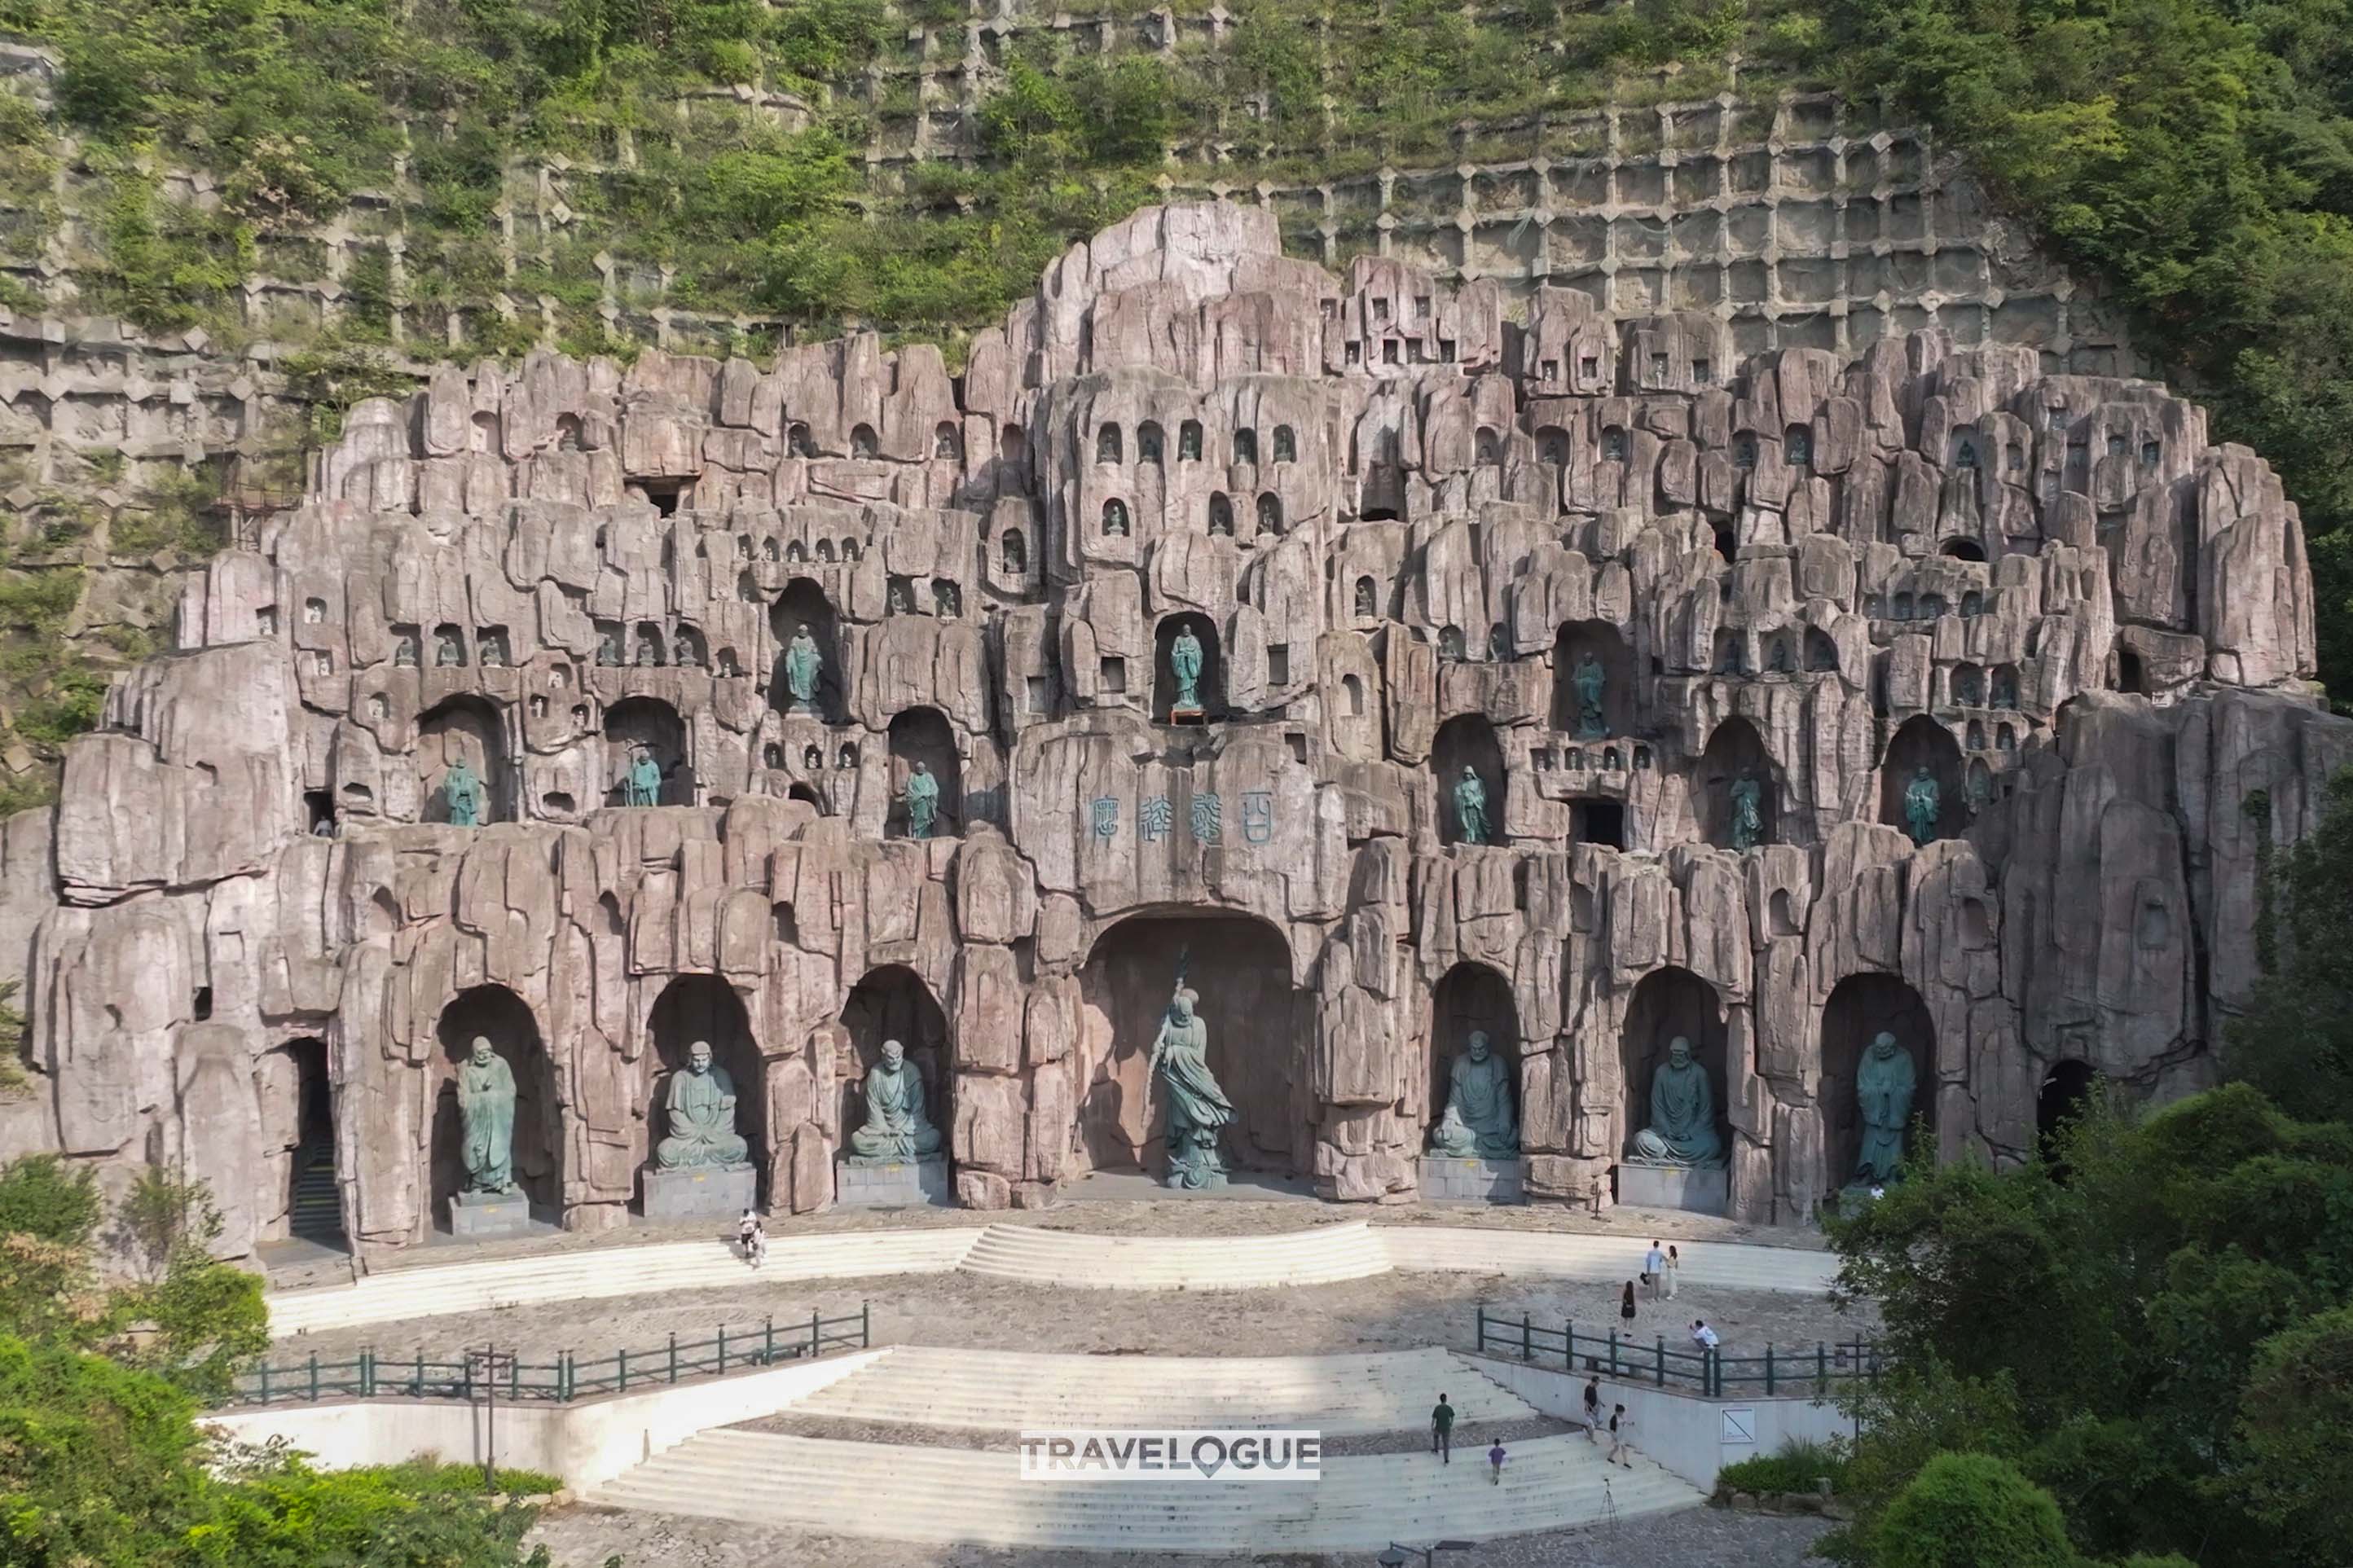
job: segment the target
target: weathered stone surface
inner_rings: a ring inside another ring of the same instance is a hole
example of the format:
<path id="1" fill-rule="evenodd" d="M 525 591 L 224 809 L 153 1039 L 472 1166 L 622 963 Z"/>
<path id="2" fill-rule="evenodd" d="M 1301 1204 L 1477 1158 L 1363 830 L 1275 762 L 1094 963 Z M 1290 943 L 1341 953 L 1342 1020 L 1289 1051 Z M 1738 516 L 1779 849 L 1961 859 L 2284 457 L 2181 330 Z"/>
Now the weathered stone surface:
<path id="1" fill-rule="evenodd" d="M 2206 1082 L 2219 1017 L 2251 985 L 2257 836 L 2306 833 L 2353 734 L 2311 699 L 2312 591 L 2295 510 L 2257 456 L 2208 444 L 2200 410 L 2146 382 L 2042 374 L 2032 352 L 1922 335 L 1738 359 L 1713 315 L 1605 321 L 1582 292 L 1540 289 L 1525 328 L 1504 321 L 1502 293 L 1365 257 L 1342 279 L 1282 255 L 1269 208 L 1151 208 L 1065 254 L 953 382 L 935 350 L 860 336 L 786 350 L 772 371 L 678 355 L 442 370 L 412 399 L 355 407 L 304 504 L 187 578 L 177 648 L 117 682 L 100 731 L 71 745 L 60 805 L 0 827 L 0 979 L 21 978 L 37 1096 L 0 1110 L 0 1153 L 47 1146 L 111 1165 L 185 1161 L 221 1198 L 234 1252 L 285 1234 L 292 1160 L 330 1140 L 346 1227 L 364 1245 L 408 1245 L 448 1220 L 450 1053 L 485 1033 L 516 1069 L 518 1178 L 539 1210 L 583 1230 L 628 1222 L 667 1073 L 702 1038 L 737 1082 L 763 1203 L 796 1214 L 832 1204 L 851 1094 L 887 1037 L 918 1068 L 961 1204 L 1034 1205 L 1090 1168 L 1159 1162 L 1159 1107 L 1143 1060 L 1180 962 L 1203 996 L 1214 1068 L 1237 1107 L 1227 1154 L 1354 1202 L 1414 1194 L 1444 1065 L 1475 1026 L 1515 1066 L 1528 1196 L 1584 1202 L 1625 1151 L 1663 1036 L 1687 1034 L 1714 1078 L 1736 1215 L 1790 1218 L 1837 1185 L 1858 1027 L 1907 1028 L 1940 1149 L 2023 1155 L 2050 1068 L 2073 1059 L 2153 1098 Z M 1203 645 L 1202 723 L 1172 723 L 1164 651 L 1181 621 Z M 487 784 L 488 826 L 441 823 L 439 779 L 461 757 Z M 909 840 L 899 802 L 917 761 L 940 783 L 938 835 Z M 1486 790 L 1493 841 L 1458 846 L 1451 790 L 1468 767 Z M 803 624 L 824 659 L 817 700 L 795 706 L 778 661 Z M 1918 847 L 1893 802 L 1926 765 L 1946 807 Z M 1757 781 L 1762 843 L 1731 848 L 1730 786 Z M 638 748 L 661 774 L 655 807 L 622 804 Z M 1572 679 L 1588 658 L 1606 674 L 1597 734 Z"/>

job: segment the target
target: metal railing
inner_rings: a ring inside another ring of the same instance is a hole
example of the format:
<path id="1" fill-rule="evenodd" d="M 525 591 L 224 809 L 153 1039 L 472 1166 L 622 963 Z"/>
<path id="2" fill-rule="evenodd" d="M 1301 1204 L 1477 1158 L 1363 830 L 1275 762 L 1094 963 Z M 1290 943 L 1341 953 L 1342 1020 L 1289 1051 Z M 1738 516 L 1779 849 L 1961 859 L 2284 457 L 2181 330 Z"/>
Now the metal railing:
<path id="1" fill-rule="evenodd" d="M 1477 1310 L 1476 1347 L 1479 1352 L 1555 1365 L 1573 1373 L 1598 1373 L 1620 1382 L 1642 1382 L 1705 1397 L 1796 1395 L 1825 1392 L 1836 1383 L 1877 1376 L 1891 1362 L 1887 1352 L 1869 1341 L 1818 1342 L 1810 1348 L 1782 1349 L 1768 1344 L 1760 1354 L 1734 1355 L 1722 1349 L 1670 1349 L 1662 1335 L 1647 1343 L 1612 1330 L 1600 1334 L 1578 1332 L 1571 1321 L 1556 1327 L 1537 1323 L 1529 1313 L 1514 1317 L 1491 1313 L 1482 1306 Z"/>
<path id="2" fill-rule="evenodd" d="M 858 1315 L 780 1321 L 773 1317 L 741 1329 L 720 1326 L 713 1338 L 682 1341 L 673 1332 L 663 1344 L 587 1358 L 566 1349 L 549 1360 L 530 1360 L 520 1354 L 499 1356 L 495 1379 L 483 1373 L 480 1352 L 459 1352 L 455 1360 L 430 1359 L 421 1350 L 407 1355 L 363 1349 L 348 1359 L 323 1360 L 315 1352 L 301 1363 L 261 1363 L 238 1373 L 232 1400 L 241 1405 L 329 1399 L 407 1397 L 469 1401 L 486 1395 L 508 1402 L 564 1403 L 818 1356 L 832 1351 L 869 1348 L 871 1310 L 863 1304 Z"/>

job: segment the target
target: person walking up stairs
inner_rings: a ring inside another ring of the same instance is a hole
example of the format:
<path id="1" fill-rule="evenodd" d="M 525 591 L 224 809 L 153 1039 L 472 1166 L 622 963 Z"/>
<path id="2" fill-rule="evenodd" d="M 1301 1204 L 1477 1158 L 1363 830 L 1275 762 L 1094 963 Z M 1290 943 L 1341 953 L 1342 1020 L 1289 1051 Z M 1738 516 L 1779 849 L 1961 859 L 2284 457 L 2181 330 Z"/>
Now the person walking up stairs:
<path id="1" fill-rule="evenodd" d="M 1449 1402 L 1447 1394 L 1441 1391 L 1439 1402 L 1431 1412 L 1432 1453 L 1441 1456 L 1442 1463 L 1451 1464 L 1451 1435 L 1455 1417 L 1455 1411 Z"/>

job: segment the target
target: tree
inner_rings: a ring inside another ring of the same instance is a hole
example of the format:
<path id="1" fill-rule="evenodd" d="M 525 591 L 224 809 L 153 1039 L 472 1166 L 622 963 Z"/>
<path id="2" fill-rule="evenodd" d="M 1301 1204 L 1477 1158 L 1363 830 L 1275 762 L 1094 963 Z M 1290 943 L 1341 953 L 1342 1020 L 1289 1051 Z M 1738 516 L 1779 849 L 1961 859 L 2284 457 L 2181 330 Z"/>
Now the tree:
<path id="1" fill-rule="evenodd" d="M 2259 890 L 2258 946 L 2268 968 L 2241 1017 L 2232 1020 L 2225 1036 L 2224 1065 L 2233 1077 L 2254 1085 L 2295 1114 L 2335 1121 L 2353 1120 L 2353 767 L 2332 777 L 2318 828 L 2283 854 L 2272 854 Z M 2247 815 L 2268 853 L 2272 802 L 2263 795 L 2250 798 Z"/>
<path id="2" fill-rule="evenodd" d="M 1944 1453 L 1933 1458 L 1886 1509 L 1874 1531 L 1876 1568 L 2074 1568 L 2076 1562 L 2057 1502 L 2008 1462 L 1988 1455 Z"/>
<path id="3" fill-rule="evenodd" d="M 2353 1312 L 2341 1308 L 2314 1316 L 2259 1345 L 2239 1409 L 2238 1436 L 2252 1462 L 2232 1478 L 2250 1511 L 2298 1541 L 2310 1562 L 2353 1563 Z"/>

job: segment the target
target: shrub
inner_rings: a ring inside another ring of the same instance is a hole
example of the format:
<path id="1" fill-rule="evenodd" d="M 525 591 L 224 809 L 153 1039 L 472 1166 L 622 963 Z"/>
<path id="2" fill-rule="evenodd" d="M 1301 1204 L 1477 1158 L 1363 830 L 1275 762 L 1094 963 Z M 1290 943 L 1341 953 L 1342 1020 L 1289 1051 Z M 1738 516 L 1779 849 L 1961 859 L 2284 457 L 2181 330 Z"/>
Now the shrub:
<path id="1" fill-rule="evenodd" d="M 1719 1495 L 1732 1491 L 1757 1493 L 1811 1492 L 1826 1479 L 1834 1491 L 1842 1489 L 1848 1460 L 1845 1444 L 1836 1439 L 1827 1443 L 1794 1438 L 1775 1454 L 1758 1456 L 1726 1466 L 1718 1473 L 1717 1489 Z"/>
<path id="2" fill-rule="evenodd" d="M 2076 1560 L 2056 1500 L 2005 1460 L 1983 1454 L 1942 1453 L 1932 1459 L 1886 1509 L 1874 1531 L 1874 1568 L 2075 1568 Z"/>

